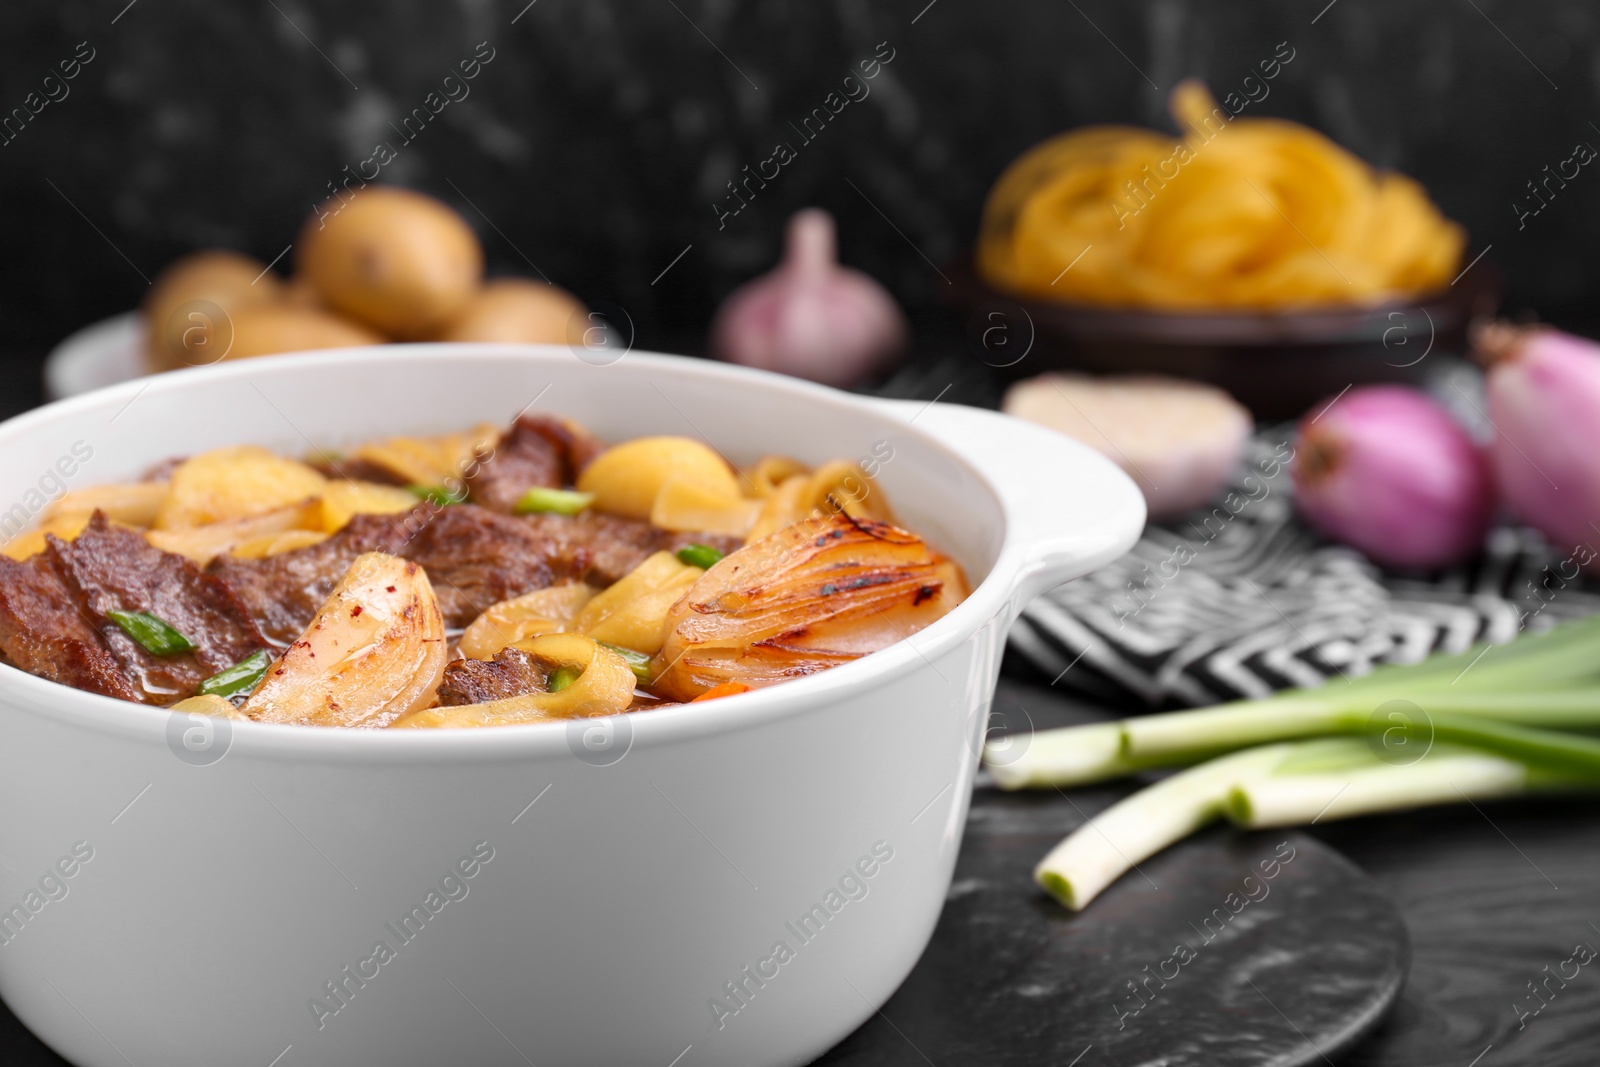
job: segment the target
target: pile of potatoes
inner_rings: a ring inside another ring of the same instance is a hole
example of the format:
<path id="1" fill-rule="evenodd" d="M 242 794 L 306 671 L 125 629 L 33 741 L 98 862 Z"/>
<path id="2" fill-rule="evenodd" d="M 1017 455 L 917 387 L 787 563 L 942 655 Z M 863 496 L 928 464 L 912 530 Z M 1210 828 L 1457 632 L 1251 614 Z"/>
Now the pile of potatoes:
<path id="1" fill-rule="evenodd" d="M 523 278 L 484 279 L 484 255 L 476 235 L 459 214 L 437 199 L 398 187 L 373 185 L 318 206 L 294 245 L 297 273 L 286 282 L 254 258 L 226 250 L 201 250 L 170 264 L 158 277 L 143 306 L 148 366 L 158 371 L 286 352 L 400 341 L 581 343 L 587 310 L 573 295 L 554 285 Z"/>

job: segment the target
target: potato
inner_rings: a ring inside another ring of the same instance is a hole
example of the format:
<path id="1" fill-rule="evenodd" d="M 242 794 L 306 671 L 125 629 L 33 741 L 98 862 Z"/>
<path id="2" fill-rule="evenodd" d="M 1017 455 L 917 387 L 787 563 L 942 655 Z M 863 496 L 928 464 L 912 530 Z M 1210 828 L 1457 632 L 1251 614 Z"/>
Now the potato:
<path id="1" fill-rule="evenodd" d="M 43 551 L 47 547 L 46 534 L 53 534 L 63 540 L 73 541 L 89 523 L 90 515 L 84 512 L 64 515 L 51 515 L 39 527 L 20 533 L 0 547 L 0 553 L 14 560 L 23 561 Z"/>
<path id="2" fill-rule="evenodd" d="M 698 484 L 714 495 L 726 498 L 736 498 L 740 495 L 735 475 L 719 454 L 702 442 L 684 437 L 659 436 L 634 439 L 609 448 L 588 465 L 578 478 L 577 489 L 595 495 L 594 505 L 597 510 L 642 521 L 649 519 L 656 498 L 663 484 L 673 477 Z"/>
<path id="3" fill-rule="evenodd" d="M 492 605 L 466 628 L 459 642 L 459 650 L 466 657 L 483 660 L 492 659 L 495 653 L 509 645 L 532 637 L 566 630 L 576 614 L 597 592 L 582 582 L 543 589 Z"/>
<path id="4" fill-rule="evenodd" d="M 73 516 L 89 516 L 95 510 L 103 511 L 109 520 L 129 526 L 146 527 L 153 525 L 160 506 L 167 494 L 169 486 L 166 481 L 96 486 L 69 492 L 57 501 L 49 513 L 51 518 Z"/>
<path id="5" fill-rule="evenodd" d="M 528 279 L 506 278 L 489 281 L 446 326 L 436 337 L 443 341 L 526 343 L 581 343 L 587 325 L 587 307 L 564 289 Z"/>
<path id="6" fill-rule="evenodd" d="M 319 349 L 362 346 L 384 343 L 384 338 L 360 325 L 319 309 L 285 304 L 253 305 L 231 313 L 233 341 L 223 358 L 233 360 Z"/>
<path id="7" fill-rule="evenodd" d="M 212 304 L 230 318 L 244 307 L 275 302 L 282 298 L 283 287 L 278 277 L 266 272 L 266 265 L 250 257 L 224 250 L 203 250 L 178 259 L 159 274 L 143 304 L 147 360 L 152 370 L 158 371 L 214 363 L 221 358 L 216 352 L 227 349 L 233 332 L 226 321 L 218 321 L 208 308 L 194 307 L 179 315 L 185 305 L 195 301 Z"/>
<path id="8" fill-rule="evenodd" d="M 662 550 L 646 559 L 620 580 L 591 599 L 572 621 L 570 629 L 594 639 L 652 655 L 659 651 L 665 638 L 667 614 L 670 608 L 706 571 L 683 563 L 671 553 Z"/>
<path id="9" fill-rule="evenodd" d="M 175 529 L 156 529 L 145 532 L 146 540 L 157 548 L 184 556 L 203 566 L 216 556 L 233 552 L 241 546 L 254 546 L 264 538 L 279 538 L 291 531 L 304 532 L 320 525 L 322 513 L 321 502 L 312 498 L 257 514 Z M 261 555 L 272 554 L 262 547 L 251 549 Z M 253 554 L 244 558 L 260 558 Z"/>
<path id="10" fill-rule="evenodd" d="M 312 308 L 325 310 L 325 307 L 316 289 L 303 274 L 295 274 L 284 285 L 282 299 L 284 303 L 292 306 Z"/>
<path id="11" fill-rule="evenodd" d="M 726 497 L 706 488 L 702 483 L 674 476 L 663 483 L 654 501 L 650 516 L 651 524 L 660 528 L 679 531 L 702 531 L 745 537 L 753 527 L 763 506 L 763 501 L 738 496 Z"/>
<path id="12" fill-rule="evenodd" d="M 416 563 L 373 551 L 357 558 L 301 637 L 292 644 L 240 708 L 255 721 L 328 726 L 382 726 L 405 713 L 426 707 L 434 701 L 447 656 L 444 622 L 426 573 Z"/>
<path id="13" fill-rule="evenodd" d="M 305 464 L 277 456 L 263 447 L 246 445 L 218 449 L 190 457 L 172 471 L 170 489 L 157 514 L 154 526 L 159 530 L 187 528 L 256 514 L 324 495 L 328 482 L 320 473 Z"/>
<path id="14" fill-rule="evenodd" d="M 299 268 L 328 306 L 395 339 L 417 339 L 433 333 L 462 311 L 480 287 L 484 259 L 477 237 L 460 215 L 438 200 L 401 188 L 375 185 L 363 188 L 341 202 L 330 201 L 318 209 L 302 230 L 297 252 Z"/>
<path id="15" fill-rule="evenodd" d="M 492 454 L 500 437 L 500 428 L 483 422 L 465 433 L 453 433 L 429 437 L 399 437 L 364 443 L 351 453 L 352 458 L 377 466 L 407 484 L 443 488 L 453 492 L 462 489 L 465 476 L 478 461 Z"/>
<path id="16" fill-rule="evenodd" d="M 354 480 L 333 480 L 328 483 L 322 499 L 321 529 L 329 534 L 342 529 L 355 514 L 393 514 L 407 511 L 419 504 L 419 498 L 407 489 L 378 483 Z"/>

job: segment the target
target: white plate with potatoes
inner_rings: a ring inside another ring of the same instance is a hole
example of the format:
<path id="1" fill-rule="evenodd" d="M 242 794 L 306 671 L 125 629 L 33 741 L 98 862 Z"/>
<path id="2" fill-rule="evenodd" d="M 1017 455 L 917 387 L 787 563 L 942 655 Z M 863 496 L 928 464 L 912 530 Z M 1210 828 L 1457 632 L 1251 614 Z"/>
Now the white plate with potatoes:
<path id="1" fill-rule="evenodd" d="M 200 249 L 168 265 L 157 277 L 140 310 L 104 320 L 72 334 L 52 351 L 45 365 L 46 392 L 54 400 L 151 373 L 290 352 L 404 341 L 450 341 L 516 343 L 581 343 L 591 325 L 588 308 L 568 291 L 543 281 L 512 277 L 484 279 L 484 254 L 476 234 L 461 215 L 442 201 L 399 187 L 372 185 L 331 198 L 314 210 L 293 245 L 294 275 L 285 280 L 255 258 L 229 250 Z"/>

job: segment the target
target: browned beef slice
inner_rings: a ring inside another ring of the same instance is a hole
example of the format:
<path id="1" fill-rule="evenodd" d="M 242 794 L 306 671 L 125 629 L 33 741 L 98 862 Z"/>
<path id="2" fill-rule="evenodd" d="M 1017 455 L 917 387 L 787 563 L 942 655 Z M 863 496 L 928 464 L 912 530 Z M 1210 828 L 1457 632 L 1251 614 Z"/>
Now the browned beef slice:
<path id="1" fill-rule="evenodd" d="M 481 703 L 547 690 L 547 673 L 529 653 L 514 647 L 507 647 L 496 653 L 492 661 L 468 659 L 457 660 L 447 665 L 438 693 L 440 705 L 455 706 Z"/>
<path id="2" fill-rule="evenodd" d="M 448 627 L 464 627 L 491 604 L 582 575 L 589 565 L 586 549 L 538 537 L 525 522 L 471 505 L 443 507 L 423 503 L 409 512 L 393 515 L 356 515 L 345 528 L 321 543 L 259 560 L 241 560 L 223 556 L 212 561 L 208 571 L 232 585 L 265 633 L 280 644 L 295 640 L 303 631 L 358 555 L 378 550 L 417 562 L 427 572 Z"/>
<path id="3" fill-rule="evenodd" d="M 689 544 L 703 544 L 728 554 L 743 544 L 738 538 L 711 533 L 684 533 L 664 530 L 643 522 L 586 511 L 575 517 L 546 514 L 529 515 L 523 519 L 542 538 L 567 546 L 568 553 L 586 548 L 590 555 L 589 567 L 581 577 L 594 585 L 607 586 L 617 581 L 650 555 L 661 550 L 675 551 Z"/>
<path id="4" fill-rule="evenodd" d="M 330 479 L 346 479 L 401 486 L 406 485 L 408 480 L 383 465 L 359 458 L 347 457 L 336 460 L 320 453 L 308 460 L 309 465 Z"/>
<path id="5" fill-rule="evenodd" d="M 98 511 L 85 529 L 72 543 L 50 536 L 46 553 L 74 594 L 144 702 L 164 705 L 192 695 L 202 680 L 267 646 L 243 604 L 226 583 L 203 573 L 187 558 L 155 548 L 139 533 L 109 524 Z M 149 652 L 108 617 L 111 611 L 143 612 L 160 618 L 186 637 L 196 647 L 190 652 L 162 656 Z"/>
<path id="6" fill-rule="evenodd" d="M 584 547 L 541 536 L 527 522 L 468 504 L 442 508 L 398 554 L 421 565 L 428 574 L 448 627 L 464 627 L 492 604 L 580 576 L 589 569 L 589 553 Z"/>
<path id="7" fill-rule="evenodd" d="M 264 633 L 273 640 L 285 645 L 299 637 L 357 557 L 370 550 L 398 554 L 415 530 L 429 522 L 429 508 L 425 505 L 398 515 L 356 515 L 342 530 L 318 544 L 257 560 L 242 560 L 224 555 L 213 559 L 207 571 L 232 587 Z"/>
<path id="8" fill-rule="evenodd" d="M 159 462 L 147 469 L 141 477 L 141 482 L 161 482 L 169 480 L 174 472 L 188 457 L 182 456 L 173 456 Z"/>
<path id="9" fill-rule="evenodd" d="M 7 660 L 22 670 L 66 685 L 130 701 L 140 701 L 140 697 L 62 577 L 51 555 L 42 552 L 22 563 L 0 556 L 0 646 Z"/>
<path id="10" fill-rule="evenodd" d="M 504 513 L 512 513 L 518 501 L 531 487 L 559 487 L 573 484 L 581 471 L 605 446 L 575 424 L 542 415 L 523 415 L 497 443 L 493 455 L 476 466 L 467 479 L 471 502 Z"/>

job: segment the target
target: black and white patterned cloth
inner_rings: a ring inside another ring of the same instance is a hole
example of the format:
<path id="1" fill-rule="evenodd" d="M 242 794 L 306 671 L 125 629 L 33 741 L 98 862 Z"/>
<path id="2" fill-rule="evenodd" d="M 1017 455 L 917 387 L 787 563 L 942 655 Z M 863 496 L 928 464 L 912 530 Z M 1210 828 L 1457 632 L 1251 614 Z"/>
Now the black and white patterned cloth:
<path id="1" fill-rule="evenodd" d="M 1383 572 L 1354 550 L 1324 542 L 1295 519 L 1290 476 L 1281 459 L 1289 455 L 1292 426 L 1271 428 L 1254 437 L 1239 477 L 1213 508 L 1176 523 L 1148 526 L 1136 547 L 1120 561 L 1036 599 L 1010 634 L 1011 649 L 1062 686 L 1102 700 L 1160 706 L 1193 706 L 1240 697 L 1259 697 L 1288 686 L 1314 686 L 1341 672 L 1354 677 L 1383 662 L 1414 662 L 1435 651 L 1460 652 L 1478 640 L 1509 641 L 1523 630 L 1538 631 L 1565 619 L 1600 612 L 1600 584 L 1565 578 L 1576 572 L 1533 531 L 1512 525 L 1495 528 L 1481 558 L 1464 567 L 1428 574 Z"/>

